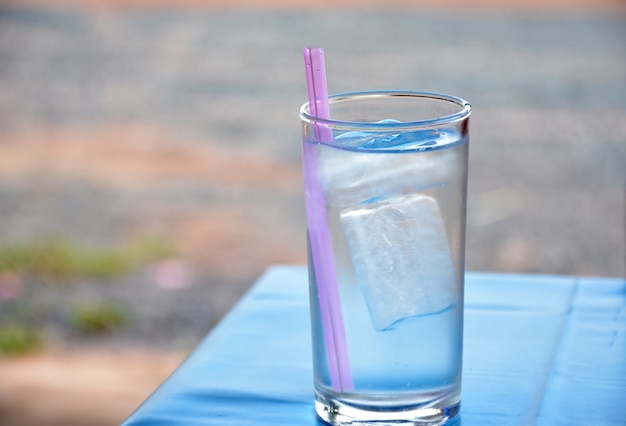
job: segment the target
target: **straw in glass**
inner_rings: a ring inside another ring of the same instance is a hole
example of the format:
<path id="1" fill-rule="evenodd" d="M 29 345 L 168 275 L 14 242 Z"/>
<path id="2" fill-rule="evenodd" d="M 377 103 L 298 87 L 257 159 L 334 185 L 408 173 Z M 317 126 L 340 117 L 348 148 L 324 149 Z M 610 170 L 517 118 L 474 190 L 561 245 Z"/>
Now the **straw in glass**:
<path id="1" fill-rule="evenodd" d="M 347 391 L 353 388 L 348 354 L 331 243 L 329 235 L 324 201 L 316 170 L 317 170 L 311 144 L 304 143 L 304 165 L 309 205 L 307 218 L 312 260 L 316 282 L 332 386 L 335 391 Z M 314 117 L 329 118 L 329 109 L 323 49 L 319 48 L 304 48 L 304 55 L 310 112 Z M 314 127 L 315 136 L 321 141 L 329 141 L 332 137 L 332 131 L 326 126 L 315 122 Z"/>

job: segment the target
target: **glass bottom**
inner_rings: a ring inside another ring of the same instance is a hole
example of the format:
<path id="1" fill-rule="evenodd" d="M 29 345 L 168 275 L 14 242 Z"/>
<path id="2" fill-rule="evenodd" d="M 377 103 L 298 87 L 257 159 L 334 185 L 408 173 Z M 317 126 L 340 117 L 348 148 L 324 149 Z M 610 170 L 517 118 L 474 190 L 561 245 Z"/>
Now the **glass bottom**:
<path id="1" fill-rule="evenodd" d="M 315 410 L 320 419 L 333 426 L 381 426 L 385 425 L 402 426 L 439 426 L 448 424 L 458 416 L 460 409 L 459 401 L 443 407 L 434 407 L 422 404 L 418 406 L 391 406 L 375 407 L 352 404 L 327 398 L 316 391 Z"/>

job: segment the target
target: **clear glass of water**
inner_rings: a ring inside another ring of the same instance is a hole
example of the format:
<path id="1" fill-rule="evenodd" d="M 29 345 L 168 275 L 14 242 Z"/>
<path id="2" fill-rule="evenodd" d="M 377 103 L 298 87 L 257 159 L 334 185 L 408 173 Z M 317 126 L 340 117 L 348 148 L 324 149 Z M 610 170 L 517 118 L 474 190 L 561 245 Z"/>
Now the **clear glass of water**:
<path id="1" fill-rule="evenodd" d="M 465 224 L 470 104 L 458 98 L 434 93 L 384 91 L 334 95 L 329 98 L 331 120 L 312 116 L 307 103 L 301 107 L 303 161 L 307 222 L 314 375 L 317 415 L 331 425 L 441 425 L 457 417 L 460 408 L 462 357 Z"/>

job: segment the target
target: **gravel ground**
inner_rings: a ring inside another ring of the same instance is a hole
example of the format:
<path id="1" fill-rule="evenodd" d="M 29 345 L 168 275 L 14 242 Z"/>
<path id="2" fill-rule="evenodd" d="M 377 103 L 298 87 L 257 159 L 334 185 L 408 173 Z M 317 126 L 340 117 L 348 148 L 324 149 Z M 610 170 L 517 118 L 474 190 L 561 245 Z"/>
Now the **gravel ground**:
<path id="1" fill-rule="evenodd" d="M 257 8 L 187 9 L 163 8 L 87 9 L 71 6 L 4 6 L 0 6 L 0 159 L 0 233 L 3 241 L 30 240 L 62 235 L 91 244 L 116 244 L 141 235 L 160 234 L 172 239 L 181 253 L 177 259 L 161 262 L 115 282 L 86 281 L 41 291 L 37 295 L 52 314 L 49 323 L 63 331 L 62 307 L 72 301 L 107 299 L 132 307 L 134 324 L 95 344 L 191 345 L 207 332 L 270 263 L 305 263 L 298 109 L 306 98 L 301 52 L 302 45 L 325 46 L 330 92 L 395 88 L 447 92 L 467 99 L 473 104 L 468 217 L 467 268 L 472 270 L 575 275 L 624 276 L 626 255 L 626 14 L 566 10 L 547 14 L 493 10 L 402 8 L 269 9 Z M 71 343 L 86 344 L 83 340 L 65 336 Z"/>

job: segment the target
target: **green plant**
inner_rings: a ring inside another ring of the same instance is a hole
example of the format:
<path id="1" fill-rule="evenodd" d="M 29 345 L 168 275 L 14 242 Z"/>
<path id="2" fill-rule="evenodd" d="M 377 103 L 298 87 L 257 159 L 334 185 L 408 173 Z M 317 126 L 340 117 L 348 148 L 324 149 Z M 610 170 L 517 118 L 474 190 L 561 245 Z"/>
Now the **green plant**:
<path id="1" fill-rule="evenodd" d="M 62 240 L 54 240 L 32 245 L 28 262 L 24 267 L 27 271 L 41 278 L 46 278 L 58 281 L 76 278 L 113 278 L 127 273 L 130 268 L 129 264 L 116 250 L 106 249 L 95 249 L 83 247 L 71 242 Z"/>
<path id="2" fill-rule="evenodd" d="M 30 255 L 28 247 L 23 244 L 8 244 L 10 245 L 0 246 L 0 272 L 15 271 L 23 268 L 24 265 L 28 264 L 28 259 Z"/>
<path id="3" fill-rule="evenodd" d="M 0 326 L 0 354 L 16 356 L 14 355 L 21 355 L 32 352 L 42 347 L 43 343 L 43 339 L 40 332 L 31 327 L 17 324 Z"/>
<path id="4" fill-rule="evenodd" d="M 171 241 L 165 238 L 159 237 L 146 237 L 144 238 L 135 240 L 126 245 L 121 249 L 121 253 L 133 264 L 138 265 L 143 265 L 153 261 L 175 256 L 177 255 L 177 251 Z"/>
<path id="5" fill-rule="evenodd" d="M 70 322 L 73 328 L 81 334 L 92 335 L 102 334 L 110 332 L 128 322 L 128 314 L 123 308 L 111 302 L 101 302 L 91 305 L 83 305 L 75 306 L 70 315 Z"/>
<path id="6" fill-rule="evenodd" d="M 48 281 L 69 281 L 83 278 L 92 279 L 112 279 L 121 277 L 152 261 L 175 255 L 176 251 L 168 240 L 160 238 L 145 238 L 128 243 L 120 247 L 89 247 L 64 239 L 57 239 L 45 240 L 29 244 L 11 244 L 0 247 L 0 273 L 8 271 L 31 274 L 40 279 Z"/>

